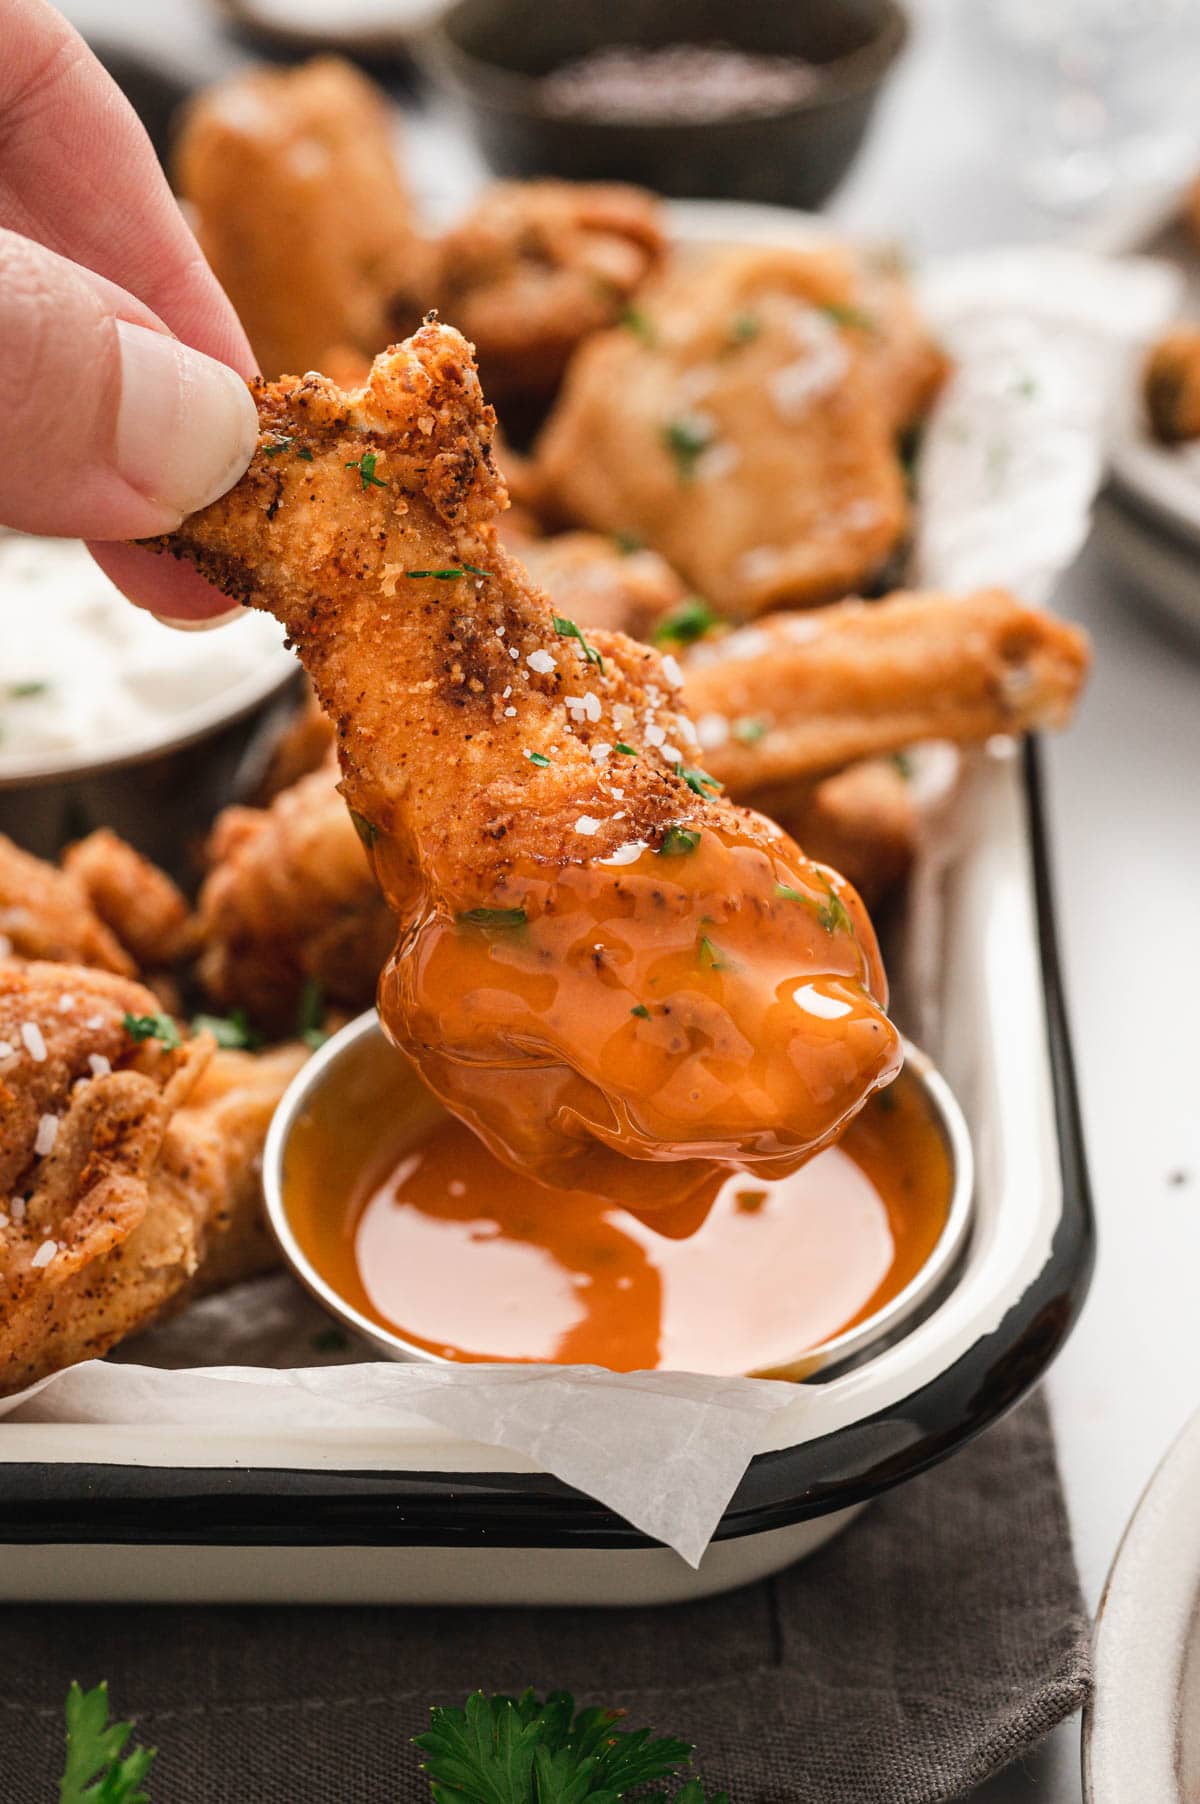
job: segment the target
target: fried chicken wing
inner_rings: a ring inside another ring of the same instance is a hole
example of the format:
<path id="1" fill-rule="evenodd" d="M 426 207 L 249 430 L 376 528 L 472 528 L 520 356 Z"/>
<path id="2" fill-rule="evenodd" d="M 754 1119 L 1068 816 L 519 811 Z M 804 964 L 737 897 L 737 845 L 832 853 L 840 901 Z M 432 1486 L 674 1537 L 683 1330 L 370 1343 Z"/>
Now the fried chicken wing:
<path id="1" fill-rule="evenodd" d="M 686 600 L 687 587 L 660 555 L 647 548 L 625 550 L 613 539 L 587 532 L 568 532 L 521 545 L 517 554 L 534 582 L 545 592 L 558 612 L 575 620 L 581 627 L 618 631 L 636 639 L 649 639 L 661 618 Z"/>
<path id="2" fill-rule="evenodd" d="M 162 871 L 109 829 L 99 829 L 67 849 L 62 858 L 64 872 L 80 884 L 95 912 L 112 931 L 143 973 L 169 969 L 190 954 L 194 940 L 194 924 L 187 902 L 175 883 Z"/>
<path id="3" fill-rule="evenodd" d="M 848 317 L 860 326 L 859 346 L 866 363 L 871 387 L 894 435 L 902 434 L 918 424 L 928 412 L 950 372 L 950 361 L 931 335 L 920 314 L 912 288 L 899 269 L 884 261 L 865 258 L 859 260 L 856 297 Z"/>
<path id="4" fill-rule="evenodd" d="M 1150 422 L 1157 437 L 1166 443 L 1177 443 L 1200 438 L 1200 326 L 1182 324 L 1164 335 L 1150 352 L 1143 374 L 1143 391 Z"/>
<path id="5" fill-rule="evenodd" d="M 961 597 L 932 592 L 897 593 L 876 604 L 854 600 L 802 615 L 780 614 L 696 647 L 686 663 L 686 692 L 708 769 L 739 794 L 836 769 L 860 759 L 897 751 L 926 738 L 978 743 L 992 735 L 1065 725 L 1091 660 L 1086 637 L 1078 628 L 1022 604 L 1004 590 L 983 590 Z"/>
<path id="6" fill-rule="evenodd" d="M 660 201 L 643 190 L 620 185 L 545 180 L 499 183 L 486 190 L 475 207 L 438 242 L 436 304 L 475 345 L 482 381 L 496 402 L 552 393 L 577 345 L 591 333 L 613 325 L 666 252 L 665 217 Z"/>
<path id="7" fill-rule="evenodd" d="M 408 295 L 415 319 L 432 300 L 433 255 L 414 226 L 409 201 L 397 169 L 393 133 L 384 96 L 349 64 L 326 56 L 289 70 L 257 69 L 204 91 L 186 114 L 176 153 L 177 188 L 195 211 L 200 245 L 239 313 L 261 367 L 268 374 L 309 369 L 334 345 L 371 357 L 394 336 L 390 311 L 398 295 Z"/>
<path id="8" fill-rule="evenodd" d="M 654 548 L 720 611 L 749 615 L 777 605 L 808 605 L 863 587 L 882 566 L 906 530 L 904 481 L 893 443 L 895 397 L 878 394 L 866 350 L 873 334 L 858 305 L 858 275 L 852 259 L 835 252 L 736 249 L 680 262 L 641 293 L 635 324 L 592 337 L 578 352 L 536 450 L 542 492 L 565 519 L 606 533 L 632 532 Z"/>
<path id="9" fill-rule="evenodd" d="M 884 981 L 873 932 L 856 894 L 762 818 L 736 808 L 688 764 L 695 732 L 676 706 L 673 664 L 618 635 L 584 635 L 554 610 L 496 539 L 493 520 L 505 497 L 490 458 L 492 425 L 464 339 L 435 323 L 377 359 L 366 388 L 346 395 L 318 375 L 258 387 L 261 446 L 242 482 L 163 541 L 230 594 L 278 615 L 337 727 L 344 790 L 398 923 L 399 939 L 380 986 L 381 1016 L 432 1088 L 509 1160 L 568 1185 L 584 1171 L 628 1184 L 627 1156 L 643 1161 L 636 1182 L 641 1199 L 673 1200 L 718 1162 L 785 1171 L 830 1139 L 900 1062 L 899 1038 L 883 1012 Z"/>
<path id="10" fill-rule="evenodd" d="M 11 1392 L 62 1366 L 100 1354 L 154 1317 L 193 1281 L 229 1280 L 263 1265 L 258 1159 L 270 1114 L 307 1051 L 295 1045 L 258 1058 L 215 1050 L 207 1034 L 169 1048 L 158 1035 L 138 1040 L 126 1029 L 126 1019 L 154 1015 L 158 1005 L 151 992 L 121 976 L 77 966 L 0 960 L 0 1392 Z"/>
<path id="11" fill-rule="evenodd" d="M 124 976 L 135 975 L 135 961 L 97 911 L 79 878 L 27 853 L 0 834 L 0 956 L 14 954 L 25 959 L 76 962 Z"/>
<path id="12" fill-rule="evenodd" d="M 207 849 L 211 867 L 198 902 L 202 950 L 197 971 L 209 997 L 220 1007 L 240 1006 L 261 1031 L 293 1031 L 304 984 L 315 981 L 327 1003 L 356 1010 L 368 1005 L 395 938 L 394 925 L 373 877 L 363 845 L 337 789 L 337 762 L 329 760 L 276 797 L 268 809 L 229 807 L 218 819 Z"/>
<path id="13" fill-rule="evenodd" d="M 906 881 L 916 853 L 920 821 L 909 783 L 893 760 L 871 758 L 820 780 L 765 790 L 746 798 L 755 808 L 784 827 L 811 858 L 840 870 L 872 909 Z"/>

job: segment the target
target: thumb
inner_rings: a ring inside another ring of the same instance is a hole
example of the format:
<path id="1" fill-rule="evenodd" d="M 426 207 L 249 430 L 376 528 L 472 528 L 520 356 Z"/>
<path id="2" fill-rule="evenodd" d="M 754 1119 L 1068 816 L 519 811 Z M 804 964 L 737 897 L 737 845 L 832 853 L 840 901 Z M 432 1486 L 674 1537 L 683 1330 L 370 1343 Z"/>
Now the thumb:
<path id="1" fill-rule="evenodd" d="M 258 429 L 256 408 L 244 381 L 227 366 L 173 338 L 154 314 L 114 284 L 17 233 L 0 230 L 0 412 L 9 446 L 20 446 L 21 456 L 0 458 L 0 524 L 31 532 L 109 540 L 137 538 L 172 530 L 182 518 L 223 494 L 243 472 L 254 450 Z"/>

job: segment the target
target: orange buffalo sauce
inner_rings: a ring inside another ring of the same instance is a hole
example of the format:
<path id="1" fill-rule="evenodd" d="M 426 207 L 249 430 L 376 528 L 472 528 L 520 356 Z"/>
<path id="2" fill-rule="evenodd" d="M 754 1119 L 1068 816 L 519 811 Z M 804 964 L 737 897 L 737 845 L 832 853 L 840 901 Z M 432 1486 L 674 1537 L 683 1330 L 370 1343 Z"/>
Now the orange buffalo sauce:
<path id="1" fill-rule="evenodd" d="M 398 1130 L 395 1084 L 316 1108 L 294 1126 L 284 1178 L 286 1210 L 303 1252 L 328 1284 L 367 1319 L 449 1359 L 595 1363 L 619 1370 L 665 1367 L 727 1374 L 779 1370 L 881 1307 L 923 1267 L 945 1225 L 953 1186 L 949 1153 L 919 1084 L 903 1073 L 894 1086 L 868 1103 L 839 1142 L 782 1180 L 713 1173 L 680 1237 L 661 1233 L 662 1215 L 638 1216 L 603 1194 L 545 1188 L 496 1160 L 480 1140 L 407 1081 L 406 1128 Z M 361 1148 L 376 1148 L 364 1166 Z"/>
<path id="2" fill-rule="evenodd" d="M 514 867 L 484 905 L 455 913 L 412 902 L 413 868 L 398 845 L 385 839 L 373 850 L 376 874 L 397 911 L 411 920 L 380 982 L 379 1009 L 386 1031 L 414 1062 L 427 1084 L 507 1162 L 545 1183 L 592 1188 L 651 1207 L 670 1203 L 712 1182 L 714 1168 L 752 1170 L 758 1179 L 783 1175 L 836 1137 L 870 1092 L 889 1082 L 900 1064 L 899 1036 L 885 1014 L 886 986 L 873 930 L 857 894 L 840 877 L 808 862 L 785 834 L 748 814 L 735 828 L 669 829 L 656 847 L 633 843 L 606 858 Z"/>

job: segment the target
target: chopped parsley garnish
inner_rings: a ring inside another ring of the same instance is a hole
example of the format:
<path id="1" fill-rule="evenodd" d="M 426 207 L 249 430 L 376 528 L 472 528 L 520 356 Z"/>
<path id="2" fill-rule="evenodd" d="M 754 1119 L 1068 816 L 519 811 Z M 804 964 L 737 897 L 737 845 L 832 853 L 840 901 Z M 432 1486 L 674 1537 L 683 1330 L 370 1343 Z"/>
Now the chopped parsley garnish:
<path id="1" fill-rule="evenodd" d="M 762 329 L 760 320 L 754 314 L 742 313 L 735 316 L 730 325 L 729 334 L 730 343 L 735 346 L 750 342 L 758 336 Z"/>
<path id="2" fill-rule="evenodd" d="M 775 894 L 778 898 L 802 902 L 806 902 L 810 899 L 801 891 L 791 886 L 778 881 L 775 885 Z"/>
<path id="3" fill-rule="evenodd" d="M 630 1009 L 631 1015 L 645 1019 L 651 1019 L 651 1014 L 649 1008 L 643 1004 L 639 1004 Z"/>
<path id="4" fill-rule="evenodd" d="M 322 988 L 316 980 L 310 977 L 306 980 L 301 995 L 297 1017 L 297 1034 L 313 1051 L 325 1043 L 329 1036 L 325 1031 L 323 1025 L 325 1009 Z"/>
<path id="5" fill-rule="evenodd" d="M 458 914 L 457 921 L 461 924 L 498 929 L 513 929 L 525 926 L 527 922 L 527 915 L 524 908 L 500 908 L 478 907 Z"/>
<path id="6" fill-rule="evenodd" d="M 277 436 L 273 442 L 263 446 L 263 452 L 266 457 L 272 458 L 290 449 L 293 442 L 292 436 L 282 434 Z"/>
<path id="7" fill-rule="evenodd" d="M 1033 398 L 1037 393 L 1038 386 L 1035 378 L 1027 372 L 1014 383 L 1014 393 L 1022 398 L 1029 399 Z"/>
<path id="8" fill-rule="evenodd" d="M 296 452 L 298 458 L 304 461 L 310 462 L 314 461 L 314 455 L 311 449 L 303 447 Z"/>
<path id="9" fill-rule="evenodd" d="M 691 595 L 656 625 L 653 636 L 656 643 L 675 643 L 681 645 L 689 645 L 703 638 L 710 631 L 721 623 L 721 618 L 704 598 Z"/>
<path id="10" fill-rule="evenodd" d="M 617 753 L 637 758 L 638 754 L 636 748 L 624 742 L 616 742 L 614 749 Z"/>
<path id="11" fill-rule="evenodd" d="M 645 548 L 645 540 L 636 534 L 625 531 L 618 531 L 612 535 L 617 550 L 624 556 L 631 555 Z"/>
<path id="12" fill-rule="evenodd" d="M 675 774 L 681 778 L 693 792 L 703 798 L 707 798 L 721 791 L 724 785 L 701 769 L 685 766 L 681 761 L 674 765 Z"/>
<path id="13" fill-rule="evenodd" d="M 5 692 L 7 698 L 13 700 L 30 699 L 47 693 L 51 684 L 46 680 L 40 680 L 32 679 L 13 683 L 7 686 Z"/>
<path id="14" fill-rule="evenodd" d="M 155 1750 L 135 1745 L 129 1753 L 124 1752 L 134 1726 L 129 1722 L 110 1722 L 107 1686 L 104 1681 L 85 1694 L 76 1681 L 72 1682 L 66 1701 L 66 1763 L 59 1790 L 59 1804 L 148 1804 L 148 1794 L 141 1787 L 155 1758 Z"/>
<path id="15" fill-rule="evenodd" d="M 563 637 L 577 640 L 583 649 L 587 661 L 597 666 L 603 674 L 605 667 L 603 657 L 593 646 L 588 643 L 578 625 L 569 619 L 555 615 L 551 617 L 556 633 Z"/>
<path id="16" fill-rule="evenodd" d="M 874 317 L 864 310 L 849 304 L 831 302 L 822 304 L 817 309 L 840 326 L 873 333 L 877 332 L 878 326 Z"/>
<path id="17" fill-rule="evenodd" d="M 539 752 L 530 752 L 526 754 L 529 761 L 533 764 L 539 767 L 548 767 L 551 762 L 550 758 Z"/>
<path id="18" fill-rule="evenodd" d="M 718 970 L 730 968 L 732 962 L 722 954 L 720 950 L 707 935 L 702 935 L 698 943 L 699 961 L 704 968 Z"/>
<path id="19" fill-rule="evenodd" d="M 902 750 L 891 755 L 891 763 L 898 772 L 906 781 L 911 780 L 914 773 L 914 768 L 911 756 Z"/>
<path id="20" fill-rule="evenodd" d="M 371 486 L 388 487 L 388 483 L 376 475 L 377 454 L 373 451 L 365 451 L 357 461 L 347 462 L 344 466 L 347 470 L 356 470 L 360 477 L 361 487 L 364 492 Z"/>
<path id="21" fill-rule="evenodd" d="M 841 897 L 831 885 L 827 884 L 828 901 L 817 908 L 817 918 L 823 929 L 830 934 L 844 930 L 853 936 L 855 931 L 853 921 Z"/>
<path id="22" fill-rule="evenodd" d="M 262 1040 L 249 1025 L 245 1012 L 241 1009 L 232 1009 L 228 1016 L 222 1017 L 200 1013 L 191 1020 L 191 1030 L 193 1034 L 210 1033 L 220 1048 L 232 1050 L 255 1050 L 262 1046 Z"/>
<path id="23" fill-rule="evenodd" d="M 454 580 L 462 577 L 471 566 L 462 566 L 437 569 L 422 569 L 405 571 L 404 575 L 411 579 L 434 579 L 442 581 Z"/>
<path id="24" fill-rule="evenodd" d="M 358 835 L 364 846 L 369 849 L 374 845 L 379 837 L 379 830 L 377 826 L 355 810 L 349 809 L 350 817 Z"/>
<path id="25" fill-rule="evenodd" d="M 662 441 L 675 461 L 678 478 L 682 485 L 694 480 L 697 461 L 712 441 L 712 429 L 708 424 L 694 416 L 684 416 L 668 422 L 662 429 Z"/>
<path id="26" fill-rule="evenodd" d="M 689 854 L 695 851 L 700 842 L 702 832 L 676 824 L 667 827 L 662 841 L 657 849 L 656 856 L 673 856 Z"/>
<path id="27" fill-rule="evenodd" d="M 620 317 L 620 323 L 647 347 L 652 349 L 657 343 L 657 332 L 654 324 L 643 310 L 632 304 L 625 308 Z"/>
<path id="28" fill-rule="evenodd" d="M 173 1050 L 182 1046 L 182 1037 L 176 1024 L 168 1015 L 161 1013 L 136 1016 L 127 1012 L 123 1017 L 122 1025 L 131 1038 L 140 1043 L 152 1039 L 158 1039 L 166 1049 Z"/>
<path id="29" fill-rule="evenodd" d="M 767 724 L 763 720 L 751 717 L 741 717 L 732 723 L 731 731 L 735 740 L 744 745 L 749 746 L 758 742 L 768 731 Z"/>

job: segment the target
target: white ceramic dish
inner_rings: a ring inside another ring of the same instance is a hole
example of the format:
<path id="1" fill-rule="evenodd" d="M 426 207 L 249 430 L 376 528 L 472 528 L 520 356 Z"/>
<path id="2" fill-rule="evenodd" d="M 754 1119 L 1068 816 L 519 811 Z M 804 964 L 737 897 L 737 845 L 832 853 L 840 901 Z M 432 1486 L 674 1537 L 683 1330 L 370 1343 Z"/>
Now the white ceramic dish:
<path id="1" fill-rule="evenodd" d="M 1124 1536 L 1108 1580 L 1095 1631 L 1093 1699 L 1084 1720 L 1084 1781 L 1087 1804 L 1195 1804 L 1200 1797 L 1200 1413 L 1193 1417 L 1153 1477 Z"/>

